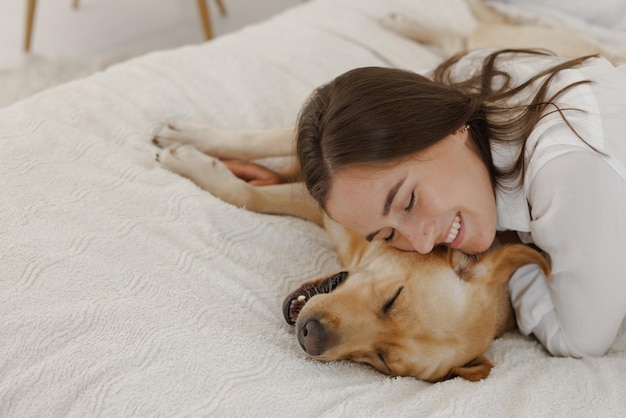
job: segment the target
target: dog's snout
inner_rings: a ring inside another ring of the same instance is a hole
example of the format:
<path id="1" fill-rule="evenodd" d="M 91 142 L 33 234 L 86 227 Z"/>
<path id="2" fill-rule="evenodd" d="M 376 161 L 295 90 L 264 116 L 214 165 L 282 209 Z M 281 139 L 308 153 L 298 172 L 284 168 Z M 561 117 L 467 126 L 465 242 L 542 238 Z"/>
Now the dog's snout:
<path id="1" fill-rule="evenodd" d="M 326 349 L 327 338 L 326 331 L 322 323 L 317 319 L 308 319 L 298 330 L 298 340 L 303 350 L 308 354 L 312 356 L 320 356 Z"/>

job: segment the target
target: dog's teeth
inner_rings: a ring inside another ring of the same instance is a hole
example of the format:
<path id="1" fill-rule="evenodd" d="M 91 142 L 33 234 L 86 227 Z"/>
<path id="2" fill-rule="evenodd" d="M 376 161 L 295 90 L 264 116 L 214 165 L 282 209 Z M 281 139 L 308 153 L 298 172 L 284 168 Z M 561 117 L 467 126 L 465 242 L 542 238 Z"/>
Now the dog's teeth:
<path id="1" fill-rule="evenodd" d="M 306 301 L 306 297 L 305 295 L 302 295 L 298 296 L 297 300 L 301 302 L 302 302 Z"/>

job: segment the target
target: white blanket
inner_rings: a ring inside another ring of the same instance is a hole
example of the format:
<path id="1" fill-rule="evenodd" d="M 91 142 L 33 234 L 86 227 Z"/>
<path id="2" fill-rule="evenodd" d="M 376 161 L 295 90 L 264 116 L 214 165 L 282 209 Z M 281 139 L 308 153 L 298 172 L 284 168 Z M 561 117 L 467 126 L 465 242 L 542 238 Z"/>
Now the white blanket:
<path id="1" fill-rule="evenodd" d="M 164 123 L 185 119 L 230 129 L 283 127 L 293 125 L 301 103 L 314 87 L 353 67 L 376 65 L 422 70 L 433 67 L 440 59 L 436 52 L 382 29 L 377 20 L 393 11 L 407 12 L 452 28 L 471 27 L 474 22 L 462 0 L 320 0 L 308 2 L 269 21 L 205 44 L 148 55 L 43 93 L 0 111 L 0 417 L 84 416 L 252 416 L 273 417 L 312 416 L 449 417 L 523 416 L 616 417 L 626 414 L 626 334 L 623 329 L 611 351 L 604 358 L 577 360 L 550 357 L 535 340 L 511 332 L 493 343 L 487 354 L 496 365 L 488 379 L 475 383 L 456 379 L 432 385 L 412 378 L 389 378 L 366 366 L 348 362 L 322 363 L 305 358 L 281 313 L 282 299 L 303 281 L 337 270 L 338 264 L 326 235 L 316 226 L 294 218 L 255 214 L 222 202 L 185 179 L 158 167 L 151 139 Z"/>

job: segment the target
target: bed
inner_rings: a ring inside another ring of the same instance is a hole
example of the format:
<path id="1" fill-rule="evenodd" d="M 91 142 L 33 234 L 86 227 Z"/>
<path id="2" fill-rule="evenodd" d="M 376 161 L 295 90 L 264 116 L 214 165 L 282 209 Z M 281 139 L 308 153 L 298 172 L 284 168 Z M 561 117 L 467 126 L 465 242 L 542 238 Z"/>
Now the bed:
<path id="1" fill-rule="evenodd" d="M 602 358 L 580 360 L 550 357 L 537 342 L 512 331 L 494 342 L 487 353 L 495 365 L 489 377 L 475 384 L 458 378 L 434 385 L 411 378 L 392 378 L 350 361 L 323 363 L 305 358 L 281 312 L 282 299 L 301 282 L 337 270 L 338 262 L 322 229 L 296 218 L 255 214 L 220 201 L 191 182 L 158 166 L 154 159 L 157 149 L 150 140 L 164 123 L 185 120 L 207 123 L 226 129 L 259 129 L 292 126 L 303 99 L 318 85 L 347 70 L 359 66 L 392 66 L 423 72 L 442 60 L 440 51 L 415 43 L 384 29 L 378 21 L 391 12 L 407 13 L 417 18 L 468 31 L 476 24 L 462 0 L 319 0 L 303 3 L 265 22 L 206 43 L 145 55 L 88 77 L 59 86 L 0 110 L 1 197 L 0 202 L 0 417 L 83 416 L 344 417 L 450 417 L 522 416 L 533 417 L 617 417 L 626 414 L 626 331 L 623 327 L 612 349 Z M 618 52 L 626 43 L 624 33 L 556 15 L 547 19 L 553 24 L 574 23 Z M 501 7 L 521 19 L 533 19 L 533 10 L 503 3 Z"/>

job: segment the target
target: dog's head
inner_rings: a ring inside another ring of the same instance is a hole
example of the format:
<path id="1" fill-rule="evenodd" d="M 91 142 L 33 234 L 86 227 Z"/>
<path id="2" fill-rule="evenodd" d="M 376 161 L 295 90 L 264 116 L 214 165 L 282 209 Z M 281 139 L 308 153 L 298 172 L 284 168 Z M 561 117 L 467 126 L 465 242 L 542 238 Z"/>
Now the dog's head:
<path id="1" fill-rule="evenodd" d="M 539 264 L 548 275 L 549 268 L 545 259 L 537 252 L 524 245 L 507 246 L 480 256 L 468 256 L 458 251 L 440 248 L 427 255 L 403 252 L 387 247 L 383 244 L 372 243 L 355 266 L 329 277 L 306 283 L 285 299 L 284 312 L 286 320 L 295 325 L 299 344 L 310 357 L 324 361 L 348 359 L 369 364 L 381 372 L 396 376 L 413 376 L 423 380 L 436 381 L 458 376 L 471 380 L 480 380 L 488 375 L 493 365 L 483 355 L 493 339 L 514 326 L 514 319 L 508 296 L 507 281 L 516 269 L 527 264 Z"/>

